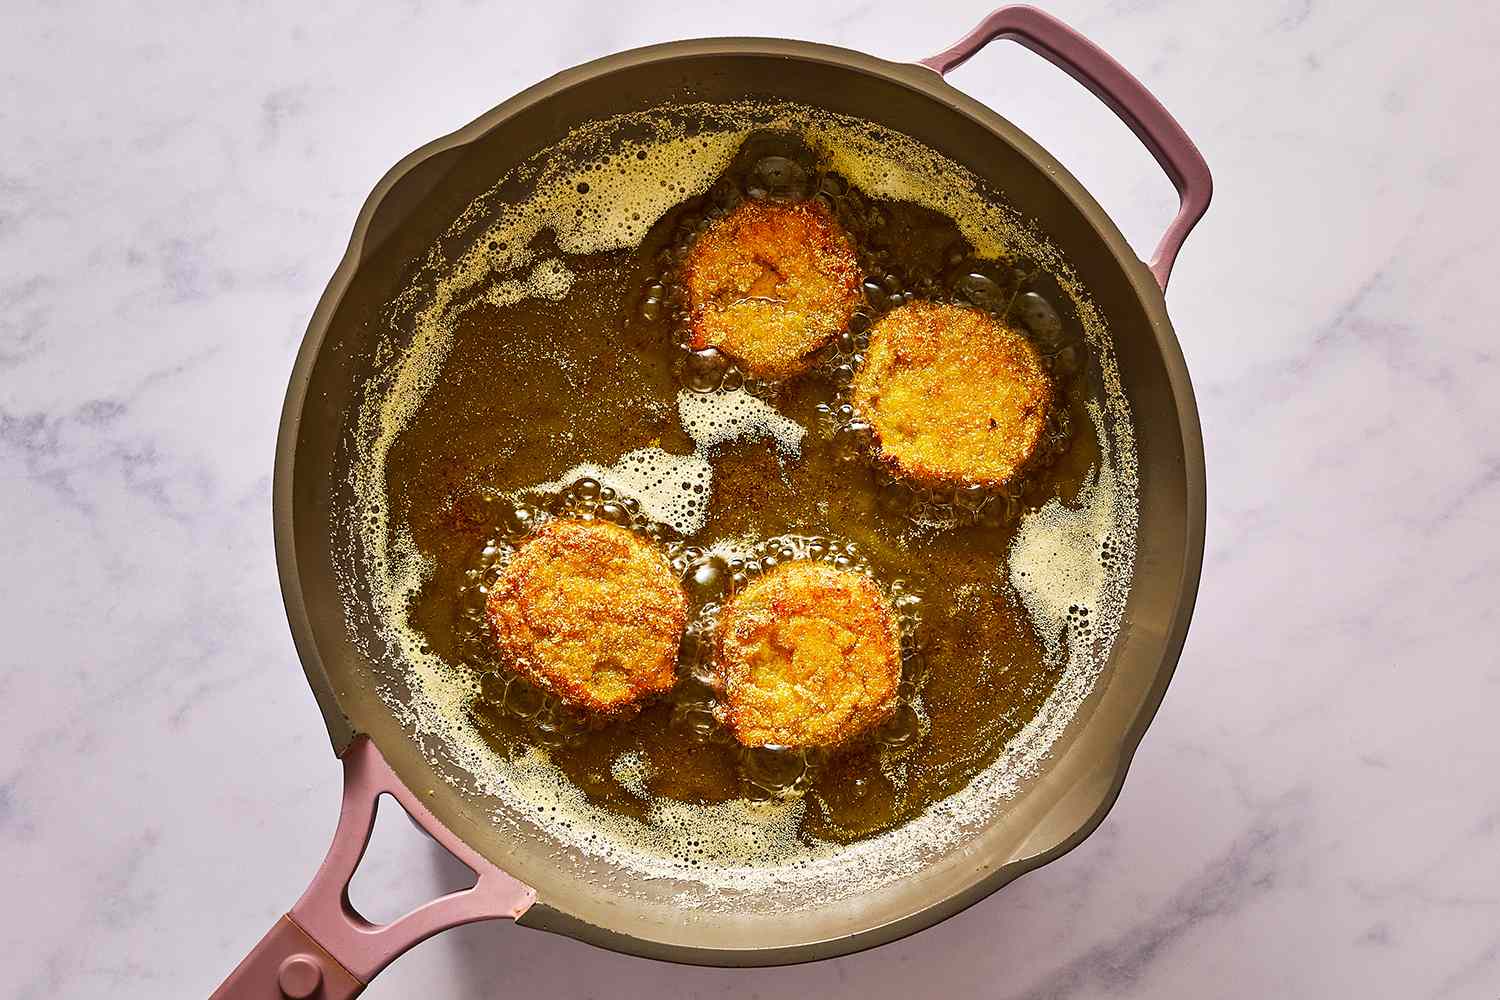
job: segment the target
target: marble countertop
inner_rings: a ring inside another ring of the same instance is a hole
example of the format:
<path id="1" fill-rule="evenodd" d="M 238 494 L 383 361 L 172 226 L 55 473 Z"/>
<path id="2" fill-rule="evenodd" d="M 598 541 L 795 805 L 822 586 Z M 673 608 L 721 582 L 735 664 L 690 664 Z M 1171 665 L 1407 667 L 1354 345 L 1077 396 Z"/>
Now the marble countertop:
<path id="1" fill-rule="evenodd" d="M 1198 609 L 1181 665 L 1114 812 L 1082 847 L 937 928 L 870 953 L 800 968 L 739 972 L 653 964 L 499 924 L 441 935 L 396 962 L 369 997 L 913 997 L 1398 996 L 1500 998 L 1500 665 L 1494 623 L 1500 553 L 1499 279 L 1493 179 L 1500 174 L 1500 19 L 1493 9 L 1279 0 L 1262 4 L 1062 0 L 1051 6 L 1144 78 L 1200 144 L 1217 177 L 1215 204 L 1181 256 L 1168 299 L 1202 405 L 1210 487 L 1208 549 Z M 621 48 L 692 35 L 785 34 L 908 59 L 943 49 L 985 13 L 980 3 L 680 4 L 355 4 L 56 6 L 8 11 L 0 55 L 0 546 L 6 569 L 0 615 L 0 952 L 8 997 L 203 997 L 300 891 L 334 828 L 339 775 L 285 626 L 271 546 L 272 447 L 287 375 L 311 310 L 376 179 L 403 154 L 556 70 Z M 994 46 L 951 78 L 1049 146 L 1097 194 L 1138 248 L 1148 248 L 1173 211 L 1171 187 L 1128 133 L 1071 81 L 1016 47 Z M 354 898 L 414 903 L 454 874 L 423 840 L 399 823 L 382 827 Z"/>

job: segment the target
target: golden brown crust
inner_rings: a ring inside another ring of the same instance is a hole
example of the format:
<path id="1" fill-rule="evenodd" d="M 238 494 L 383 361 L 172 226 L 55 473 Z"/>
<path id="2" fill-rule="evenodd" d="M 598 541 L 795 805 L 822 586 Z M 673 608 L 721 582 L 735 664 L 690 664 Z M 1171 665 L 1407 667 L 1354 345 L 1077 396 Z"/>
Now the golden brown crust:
<path id="1" fill-rule="evenodd" d="M 825 747 L 843 743 L 891 715 L 901 674 L 900 633 L 894 614 L 880 589 L 865 575 L 819 562 L 797 561 L 781 565 L 750 583 L 722 609 L 718 633 L 718 669 L 725 688 L 721 715 L 741 744 L 752 746 Z"/>
<path id="2" fill-rule="evenodd" d="M 489 594 L 486 611 L 493 635 L 507 663 L 524 676 L 569 704 L 600 713 L 618 713 L 675 684 L 677 653 L 686 621 L 686 599 L 664 555 L 649 541 L 620 526 L 601 521 L 555 520 L 543 526 L 514 556 Z"/>
<path id="3" fill-rule="evenodd" d="M 872 329 L 868 350 L 853 383 L 853 406 L 873 427 L 882 460 L 902 476 L 931 485 L 959 483 L 1001 486 L 1028 462 L 1042 438 L 1053 397 L 1052 383 L 1034 346 L 1020 333 L 983 312 L 959 306 L 917 301 L 888 312 Z"/>
<path id="4" fill-rule="evenodd" d="M 750 374 L 763 379 L 784 379 L 809 369 L 813 354 L 843 331 L 860 299 L 860 273 L 853 243 L 827 210 L 815 200 L 788 204 L 746 201 L 710 227 L 692 246 L 684 262 L 682 277 L 690 302 L 693 350 L 713 346 L 732 356 Z"/>

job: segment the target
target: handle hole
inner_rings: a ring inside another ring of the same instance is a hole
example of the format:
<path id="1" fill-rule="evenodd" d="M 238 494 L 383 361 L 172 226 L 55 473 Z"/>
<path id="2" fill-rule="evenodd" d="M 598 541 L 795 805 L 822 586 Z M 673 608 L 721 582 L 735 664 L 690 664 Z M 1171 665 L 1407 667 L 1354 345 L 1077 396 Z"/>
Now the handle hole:
<path id="1" fill-rule="evenodd" d="M 347 895 L 351 906 L 366 920 L 379 925 L 390 923 L 426 902 L 448 893 L 472 887 L 477 881 L 477 874 L 429 836 L 412 820 L 400 803 L 387 793 L 382 793 L 376 801 L 376 817 L 369 845 L 348 886 Z"/>
<path id="2" fill-rule="evenodd" d="M 999 39 L 946 77 L 951 84 L 988 106 L 1029 135 L 1067 168 L 1107 211 L 1140 259 L 1147 260 L 1178 208 L 1177 192 L 1148 150 L 1103 102 L 1063 71 L 1010 39 Z M 1132 59 L 1127 52 L 1118 54 L 1126 65 L 1149 64 L 1149 59 Z"/>

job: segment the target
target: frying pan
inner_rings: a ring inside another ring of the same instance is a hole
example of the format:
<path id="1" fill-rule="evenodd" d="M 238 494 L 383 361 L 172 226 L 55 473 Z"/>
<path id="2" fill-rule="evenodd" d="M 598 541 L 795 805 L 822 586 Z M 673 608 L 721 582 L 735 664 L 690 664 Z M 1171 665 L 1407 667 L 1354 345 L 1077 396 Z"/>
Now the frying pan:
<path id="1" fill-rule="evenodd" d="M 1096 828 L 1118 795 L 1128 764 L 1165 691 L 1183 644 L 1197 590 L 1204 543 L 1205 493 L 1201 432 L 1188 375 L 1165 309 L 1164 291 L 1176 254 L 1211 198 L 1211 177 L 1197 149 L 1161 105 L 1113 59 L 1067 26 L 1032 7 L 998 9 L 949 50 L 909 65 L 818 44 L 768 39 L 715 39 L 674 42 L 617 54 L 565 71 L 515 96 L 464 128 L 408 155 L 381 180 L 360 212 L 349 247 L 314 314 L 291 376 L 277 447 L 273 507 L 278 563 L 291 632 L 344 773 L 342 811 L 329 853 L 306 891 L 213 995 L 219 998 L 350 998 L 403 951 L 444 928 L 501 917 L 635 955 L 693 963 L 735 966 L 786 964 L 855 952 L 928 927 L 1074 847 Z M 355 506 L 348 483 L 347 419 L 376 370 L 371 328 L 407 268 L 498 176 L 582 123 L 665 104 L 689 91 L 697 101 L 728 102 L 752 96 L 807 104 L 895 128 L 965 166 L 1033 220 L 1063 252 L 1107 320 L 1137 439 L 1139 516 L 1135 566 L 1121 626 L 1088 702 L 1058 741 L 1044 769 L 967 842 L 895 884 L 791 911 L 685 912 L 677 908 L 671 879 L 587 878 L 557 862 L 557 845 L 527 823 L 504 823 L 404 726 L 379 691 L 368 623 L 347 615 L 337 579 L 336 539 Z M 999 37 L 1013 39 L 1058 65 L 1107 103 L 1148 147 L 1178 190 L 1181 206 L 1148 263 L 1140 262 L 1098 203 L 1049 154 L 1000 116 L 947 85 L 942 76 Z M 350 904 L 346 887 L 367 845 L 380 794 L 390 794 L 435 840 L 475 871 L 477 882 L 382 926 L 364 920 Z"/>

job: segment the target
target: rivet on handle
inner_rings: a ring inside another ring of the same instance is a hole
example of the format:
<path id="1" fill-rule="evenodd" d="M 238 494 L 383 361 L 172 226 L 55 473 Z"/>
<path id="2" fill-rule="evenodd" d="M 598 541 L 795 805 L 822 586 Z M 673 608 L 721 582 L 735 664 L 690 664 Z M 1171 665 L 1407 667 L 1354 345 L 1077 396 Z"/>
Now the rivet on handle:
<path id="1" fill-rule="evenodd" d="M 308 1000 L 318 992 L 323 980 L 322 968 L 315 957 L 301 952 L 290 956 L 283 961 L 278 970 L 278 985 L 283 995 L 290 1000 Z"/>

